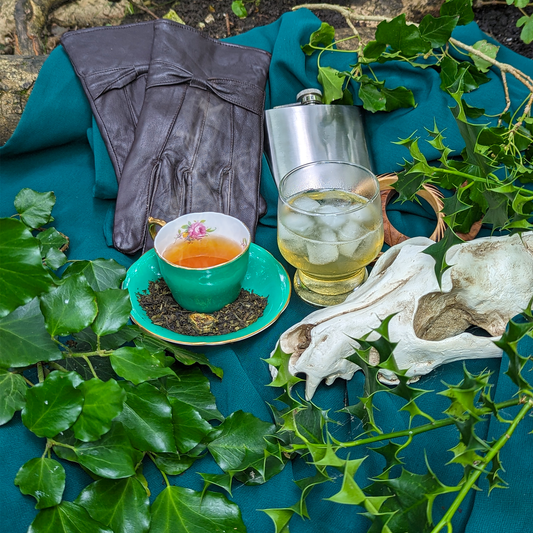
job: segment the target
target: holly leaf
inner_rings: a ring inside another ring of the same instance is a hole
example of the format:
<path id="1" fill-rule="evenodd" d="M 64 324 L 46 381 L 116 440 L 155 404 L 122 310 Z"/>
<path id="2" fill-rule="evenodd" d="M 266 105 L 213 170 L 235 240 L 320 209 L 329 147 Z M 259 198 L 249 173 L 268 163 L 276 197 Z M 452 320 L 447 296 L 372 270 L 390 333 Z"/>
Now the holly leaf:
<path id="1" fill-rule="evenodd" d="M 21 375 L 12 373 L 0 368 L 0 425 L 3 425 L 11 420 L 15 412 L 20 410 L 24 407 L 26 399 L 25 399 L 27 388 L 25 381 Z"/>
<path id="2" fill-rule="evenodd" d="M 41 310 L 45 318 L 45 325 L 51 336 L 63 336 L 80 331 L 92 323 L 97 313 L 96 296 L 84 275 L 80 274 L 76 276 L 69 276 L 54 290 L 47 294 L 41 296 Z"/>
<path id="3" fill-rule="evenodd" d="M 96 298 L 98 309 L 98 313 L 91 327 L 98 336 L 108 335 L 117 332 L 128 323 L 129 317 L 132 308 L 128 290 L 118 289 L 107 289 L 103 291 L 96 292 Z"/>
<path id="4" fill-rule="evenodd" d="M 137 385 L 144 382 L 160 378 L 166 376 L 175 376 L 175 373 L 169 368 L 157 357 L 144 348 L 138 347 L 123 347 L 114 351 L 110 356 L 110 361 L 113 368 L 118 375 L 128 380 Z"/>
<path id="5" fill-rule="evenodd" d="M 274 533 L 289 533 L 288 525 L 292 517 L 296 511 L 292 508 L 281 508 L 277 509 L 260 509 L 264 512 L 270 517 L 274 524 L 275 529 Z"/>
<path id="6" fill-rule="evenodd" d="M 447 251 L 454 245 L 462 243 L 463 242 L 448 226 L 442 239 L 438 242 L 431 245 L 421 252 L 427 254 L 434 258 L 435 262 L 435 273 L 440 287 L 441 285 L 443 273 L 451 266 L 447 264 L 445 259 Z"/>
<path id="7" fill-rule="evenodd" d="M 14 202 L 15 207 L 20 216 L 20 218 L 25 225 L 32 229 L 38 228 L 52 220 L 51 214 L 56 198 L 53 192 L 40 193 L 28 188 L 24 188 L 16 196 Z"/>
<path id="8" fill-rule="evenodd" d="M 530 389 L 531 386 L 521 373 L 530 358 L 526 355 L 524 356 L 519 353 L 518 346 L 521 340 L 527 336 L 531 336 L 533 331 L 533 323 L 529 322 L 522 323 L 510 320 L 506 330 L 500 339 L 493 342 L 506 353 L 509 359 L 509 366 L 507 371 L 505 372 L 516 385 L 521 389 Z"/>
<path id="9" fill-rule="evenodd" d="M 40 511 L 28 529 L 28 533 L 114 533 L 111 529 L 105 528 L 100 524 L 91 518 L 84 508 L 71 502 L 63 501 L 59 505 Z"/>
<path id="10" fill-rule="evenodd" d="M 197 367 L 182 368 L 179 373 L 179 378 L 173 377 L 168 377 L 161 380 L 162 384 L 162 388 L 168 396 L 180 401 L 190 406 L 200 414 L 205 421 L 215 420 L 224 421 L 223 415 L 217 410 L 215 398 L 210 389 L 210 382 Z"/>
<path id="11" fill-rule="evenodd" d="M 139 463 L 142 458 L 142 453 L 133 448 L 122 426 L 114 423 L 110 431 L 103 435 L 98 441 L 76 444 L 73 450 L 79 463 L 90 471 L 99 476 L 112 479 L 126 478 L 135 474 L 135 466 Z"/>
<path id="12" fill-rule="evenodd" d="M 42 264 L 40 245 L 39 241 L 35 238 L 24 224 L 15 219 L 4 218 L 0 220 L 0 292 L 3 296 L 0 300 L 0 317 L 4 317 L 18 307 L 27 303 L 35 297 L 50 289 L 54 284 L 52 277 Z"/>
<path id="13" fill-rule="evenodd" d="M 276 347 L 275 352 L 268 358 L 263 360 L 277 369 L 277 373 L 275 377 L 267 386 L 274 387 L 283 387 L 288 386 L 289 390 L 297 383 L 304 380 L 290 373 L 288 367 L 290 358 L 290 354 L 283 353 L 279 344 Z"/>
<path id="14" fill-rule="evenodd" d="M 319 29 L 311 34 L 309 43 L 301 47 L 303 52 L 307 55 L 310 55 L 316 51 L 316 47 L 326 47 L 332 44 L 335 40 L 335 31 L 334 27 L 326 23 L 322 23 Z"/>
<path id="15" fill-rule="evenodd" d="M 184 532 L 194 532 L 231 531 L 237 533 L 246 533 L 246 528 L 242 520 L 240 510 L 237 505 L 231 502 L 222 494 L 208 491 L 204 493 L 197 492 L 190 489 L 176 486 L 167 486 L 158 496 L 152 505 L 152 516 L 150 533 L 167 533 L 171 531 L 176 531 L 176 525 L 179 524 L 179 530 Z"/>
<path id="16" fill-rule="evenodd" d="M 423 38 L 418 27 L 412 24 L 407 24 L 405 14 L 401 14 L 390 21 L 381 21 L 376 30 L 375 39 L 378 43 L 389 44 L 393 50 L 398 51 L 408 57 L 412 57 L 420 53 L 427 53 L 431 48 L 430 43 Z"/>
<path id="17" fill-rule="evenodd" d="M 154 386 L 148 383 L 142 383 L 136 386 L 123 381 L 119 384 L 126 393 L 123 409 L 115 421 L 122 425 L 127 433 L 132 444 L 139 450 L 159 452 L 176 452 L 176 445 L 173 433 L 172 408 L 166 396 Z"/>
<path id="18" fill-rule="evenodd" d="M 343 95 L 343 86 L 345 78 L 338 70 L 328 66 L 329 67 L 319 67 L 317 79 L 323 88 L 323 98 L 324 104 L 331 104 L 332 101 L 342 99 Z"/>
<path id="19" fill-rule="evenodd" d="M 77 388 L 83 380 L 76 372 L 68 372 L 52 371 L 44 381 L 27 390 L 26 395 L 26 403 L 22 411 L 22 421 L 27 428 L 38 436 L 51 438 L 70 427 L 76 420 L 82 410 L 83 402 L 83 393 Z"/>
<path id="20" fill-rule="evenodd" d="M 204 440 L 204 438 L 212 432 L 213 428 L 201 415 L 194 407 L 175 398 L 169 396 L 169 400 L 172 407 L 172 412 L 174 424 L 174 434 L 177 446 L 180 452 L 185 453 L 191 450 Z"/>
<path id="21" fill-rule="evenodd" d="M 2 339 L 0 343 L 0 367 L 9 368 L 15 368 L 33 365 L 40 361 L 55 361 L 63 357 L 56 343 L 53 342 L 45 327 L 44 318 L 40 310 L 38 298 L 34 298 L 27 304 L 18 308 L 14 311 L 0 320 L 0 335 Z"/>
<path id="22" fill-rule="evenodd" d="M 145 533 L 149 530 L 150 522 L 150 506 L 147 491 L 136 476 L 132 476 L 125 479 L 116 480 L 102 479 L 92 483 L 82 490 L 75 503 L 85 508 L 93 519 L 104 525 L 110 527 L 115 533 Z"/>
<path id="23" fill-rule="evenodd" d="M 499 46 L 497 46 L 484 40 L 481 40 L 476 42 L 472 47 L 477 50 L 492 59 L 495 59 L 499 49 Z M 493 64 L 471 52 L 469 54 L 477 68 L 482 72 L 487 72 L 492 65 Z"/>
<path id="24" fill-rule="evenodd" d="M 362 505 L 367 497 L 357 483 L 354 478 L 355 475 L 365 458 L 359 458 L 361 459 L 346 460 L 345 464 L 344 473 L 342 480 L 342 486 L 339 492 L 325 500 L 334 501 L 332 502 L 353 505 Z M 377 498 L 369 498 L 375 501 Z"/>
<path id="25" fill-rule="evenodd" d="M 83 393 L 84 399 L 83 408 L 78 418 L 72 428 L 77 439 L 86 442 L 98 440 L 104 434 L 110 430 L 112 420 L 122 412 L 125 395 L 123 390 L 113 378 L 105 382 L 97 378 L 93 378 L 80 384 L 77 389 Z"/>
<path id="26" fill-rule="evenodd" d="M 450 197 L 442 198 L 443 206 L 444 206 L 442 211 L 445 213 L 444 221 L 450 226 L 453 227 L 453 223 L 456 214 L 472 208 L 472 205 L 463 202 L 459 197 L 457 192 Z"/>
<path id="27" fill-rule="evenodd" d="M 126 275 L 126 269 L 115 261 L 111 260 L 98 259 L 91 261 L 77 261 L 71 264 L 65 271 L 63 275 L 63 279 L 72 275 L 83 274 L 94 291 L 103 291 L 110 288 L 119 289 Z"/>
<path id="28" fill-rule="evenodd" d="M 242 470 L 245 466 L 243 462 L 248 451 L 248 460 L 253 461 L 263 457 L 266 444 L 265 437 L 274 434 L 276 429 L 274 424 L 262 421 L 250 413 L 239 410 L 231 414 L 221 425 L 216 428 L 217 432 L 215 438 L 207 445 L 210 452 L 222 470 L 226 471 L 233 470 Z"/>
<path id="29" fill-rule="evenodd" d="M 179 346 L 156 338 L 143 335 L 143 336 L 135 340 L 136 345 L 145 348 L 152 353 L 163 350 L 171 352 L 177 361 L 185 365 L 189 366 L 196 363 L 202 365 L 207 366 L 217 377 L 222 378 L 224 370 L 211 364 L 207 358 L 202 354 L 196 353 L 185 349 Z"/>
<path id="30" fill-rule="evenodd" d="M 443 16 L 436 18 L 429 14 L 426 14 L 423 18 L 419 26 L 420 33 L 422 37 L 431 43 L 432 48 L 437 48 L 444 47 L 450 38 L 453 31 L 456 26 L 459 19 L 459 15 L 453 16 Z"/>
<path id="31" fill-rule="evenodd" d="M 487 210 L 483 218 L 483 223 L 492 224 L 494 228 L 502 228 L 508 223 L 508 199 L 505 195 L 493 192 L 489 190 L 482 193 L 488 205 Z"/>
<path id="32" fill-rule="evenodd" d="M 472 0 L 449 0 L 442 4 L 440 10 L 440 16 L 451 16 L 453 17 L 458 16 L 459 18 L 456 25 L 466 25 L 474 20 L 474 14 L 472 8 Z"/>
<path id="33" fill-rule="evenodd" d="M 25 463 L 19 470 L 15 478 L 14 482 L 23 494 L 32 496 L 37 500 L 36 509 L 42 509 L 58 505 L 61 501 L 65 486 L 66 473 L 62 465 L 55 460 L 42 457 L 32 459 Z"/>

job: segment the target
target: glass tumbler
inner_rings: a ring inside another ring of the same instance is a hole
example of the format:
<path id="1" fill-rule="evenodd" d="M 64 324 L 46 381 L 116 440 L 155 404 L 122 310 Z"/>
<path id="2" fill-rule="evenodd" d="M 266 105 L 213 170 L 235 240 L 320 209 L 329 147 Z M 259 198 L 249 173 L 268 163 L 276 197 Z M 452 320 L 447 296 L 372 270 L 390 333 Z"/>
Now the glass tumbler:
<path id="1" fill-rule="evenodd" d="M 323 307 L 342 303 L 350 293 L 367 278 L 366 266 L 374 260 L 381 250 L 384 237 L 382 212 L 378 179 L 370 170 L 354 163 L 339 161 L 317 161 L 297 167 L 284 176 L 279 187 L 278 220 L 278 246 L 283 257 L 297 269 L 294 278 L 294 289 L 303 300 L 315 306 Z"/>

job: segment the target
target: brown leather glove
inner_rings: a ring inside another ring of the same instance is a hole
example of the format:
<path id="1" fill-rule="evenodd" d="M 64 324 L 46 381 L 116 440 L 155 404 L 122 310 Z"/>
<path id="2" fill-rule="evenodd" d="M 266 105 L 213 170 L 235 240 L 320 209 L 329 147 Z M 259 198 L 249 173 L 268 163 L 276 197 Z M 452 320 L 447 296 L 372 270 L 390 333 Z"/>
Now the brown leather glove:
<path id="1" fill-rule="evenodd" d="M 147 231 L 147 220 L 150 215 L 168 221 L 186 213 L 202 211 L 218 211 L 237 217 L 247 225 L 253 237 L 258 219 L 264 212 L 266 205 L 259 193 L 260 169 L 263 141 L 264 92 L 271 55 L 261 50 L 217 41 L 189 27 L 165 20 L 154 22 L 154 37 L 143 105 L 135 133 L 135 138 L 123 170 L 117 199 L 113 238 L 115 247 L 126 253 L 133 253 L 143 247 L 147 249 L 153 246 Z"/>
<path id="2" fill-rule="evenodd" d="M 142 108 L 153 39 L 154 22 L 149 22 L 122 26 L 89 28 L 65 33 L 61 39 L 61 43 L 69 57 L 82 84 L 113 165 L 119 183 L 122 174 L 122 170 L 133 143 L 137 122 Z"/>

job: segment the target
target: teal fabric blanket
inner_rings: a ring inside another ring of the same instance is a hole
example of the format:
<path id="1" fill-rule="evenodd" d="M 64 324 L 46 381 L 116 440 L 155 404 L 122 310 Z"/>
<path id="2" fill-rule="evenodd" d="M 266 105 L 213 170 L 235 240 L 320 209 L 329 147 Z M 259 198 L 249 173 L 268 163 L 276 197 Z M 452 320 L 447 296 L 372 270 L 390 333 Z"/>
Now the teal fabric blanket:
<path id="1" fill-rule="evenodd" d="M 128 268 L 136 258 L 123 255 L 111 247 L 110 231 L 117 188 L 113 170 L 84 93 L 63 49 L 56 48 L 44 65 L 16 132 L 0 151 L 2 188 L 0 217 L 14 214 L 13 198 L 25 186 L 42 192 L 53 190 L 57 197 L 54 226 L 70 237 L 69 259 L 114 259 Z M 416 132 L 424 137 L 424 127 L 446 130 L 447 142 L 456 152 L 463 148 L 449 105 L 453 104 L 440 90 L 437 72 L 388 63 L 378 66 L 375 73 L 391 87 L 406 85 L 414 90 L 417 108 L 365 115 L 366 134 L 376 174 L 398 170 L 408 151 L 392 142 Z M 223 380 L 210 379 L 220 412 L 226 415 L 241 408 L 265 420 L 272 420 L 268 406 L 281 391 L 266 386 L 271 380 L 265 361 L 282 332 L 314 310 L 293 295 L 289 306 L 273 326 L 256 336 L 234 344 L 196 349 L 225 371 Z M 533 420 L 529 417 L 504 449 L 501 458 L 510 488 L 488 493 L 486 484 L 480 484 L 480 491 L 467 497 L 455 518 L 454 533 L 525 533 L 531 530 L 531 486 L 533 482 L 532 439 Z M 316 56 L 306 57 L 299 48 L 320 25 L 320 21 L 307 9 L 282 16 L 277 22 L 228 40 L 235 43 L 258 47 L 273 53 L 267 90 L 266 109 L 293 102 L 298 91 L 310 87 L 318 87 Z M 0 484 L 0 530 L 16 533 L 26 531 L 37 512 L 32 498 L 22 495 L 12 481 L 23 462 L 43 454 L 44 442 L 24 428 L 18 412 L 12 421 L 0 429 L 0 456 L 3 462 Z M 305 463 L 296 460 L 263 486 L 236 486 L 231 499 L 240 506 L 249 533 L 275 531 L 269 517 L 259 509 L 292 506 L 300 495 L 294 481 L 307 476 Z M 311 521 L 294 517 L 289 527 L 292 533 L 327 533 L 367 531 L 370 521 L 360 514 L 361 508 L 336 504 L 323 500 L 339 490 L 339 484 L 329 483 L 317 487 L 307 501 Z M 425 459 L 444 484 L 455 485 L 463 474 L 459 465 L 442 466 L 454 456 L 449 450 L 457 444 L 457 430 L 451 427 L 417 437 L 417 444 L 409 447 L 403 457 L 412 472 L 426 473 Z M 294 271 L 280 256 L 276 243 L 276 186 L 264 159 L 261 187 L 269 209 L 258 228 L 256 243 L 270 251 L 292 275 Z M 423 206 L 406 204 L 390 207 L 389 218 L 398 229 L 409 236 L 431 235 L 435 222 L 434 214 Z M 363 376 L 359 373 L 349 382 L 339 380 L 331 386 L 321 385 L 313 401 L 321 407 L 335 412 L 347 403 L 354 404 L 363 391 Z M 492 81 L 468 96 L 468 102 L 495 116 L 503 108 L 503 87 L 496 73 L 490 73 Z M 466 362 L 469 371 L 491 370 L 496 399 L 509 397 L 512 382 L 505 376 L 508 359 Z M 420 381 L 420 388 L 442 391 L 442 382 L 457 383 L 463 378 L 463 363 L 455 363 L 442 367 Z M 180 477 L 171 477 L 171 483 L 201 491 L 204 482 L 197 472 L 219 473 L 217 465 L 206 456 Z M 66 500 L 72 501 L 92 479 L 76 465 L 63 461 L 67 473 Z M 388 429 L 405 427 L 405 413 L 399 413 L 400 403 L 389 398 L 380 405 Z M 358 453 L 369 456 L 357 474 L 360 481 L 379 474 L 383 465 L 376 454 L 365 449 Z M 533 75 L 533 62 L 502 47 L 497 58 Z M 474 23 L 456 30 L 453 36 L 468 44 L 487 38 Z M 357 420 L 341 417 L 342 423 L 336 430 L 336 437 L 344 441 L 355 437 L 360 430 Z M 152 502 L 162 488 L 160 473 L 147 462 L 144 472 L 152 491 Z M 438 417 L 450 404 L 444 396 L 431 395 L 432 401 L 423 407 Z M 349 69 L 349 55 L 329 53 L 322 61 L 339 69 Z M 478 435 L 486 440 L 503 432 L 500 422 L 480 424 Z M 508 75 L 509 89 L 513 103 L 521 103 L 526 94 L 522 88 Z M 434 503 L 435 520 L 440 518 L 453 497 L 441 496 Z M 421 147 L 430 161 L 438 155 L 424 142 Z M 533 351 L 532 342 L 524 350 Z"/>

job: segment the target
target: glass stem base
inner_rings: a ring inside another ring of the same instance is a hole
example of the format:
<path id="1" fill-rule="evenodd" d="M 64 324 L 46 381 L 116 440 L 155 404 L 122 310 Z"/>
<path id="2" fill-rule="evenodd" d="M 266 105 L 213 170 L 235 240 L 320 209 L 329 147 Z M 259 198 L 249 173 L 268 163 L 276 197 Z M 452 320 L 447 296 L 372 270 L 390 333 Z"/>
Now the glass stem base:
<path id="1" fill-rule="evenodd" d="M 296 270 L 294 277 L 294 287 L 295 291 L 301 299 L 312 305 L 319 307 L 325 307 L 342 303 L 354 289 L 360 286 L 368 277 L 368 272 L 365 267 L 351 277 L 340 280 L 332 281 L 324 281 L 308 276 L 300 270 Z"/>

